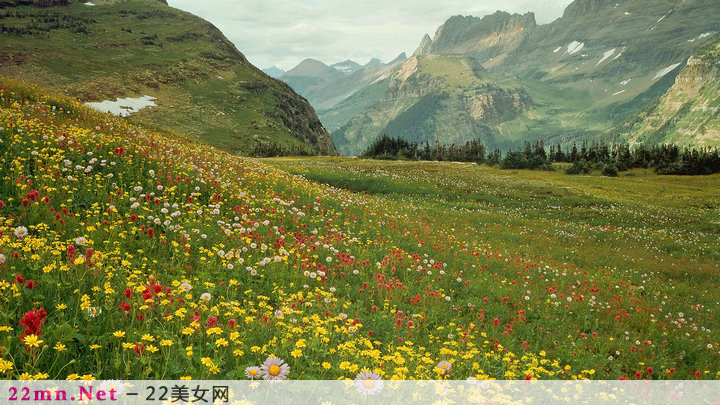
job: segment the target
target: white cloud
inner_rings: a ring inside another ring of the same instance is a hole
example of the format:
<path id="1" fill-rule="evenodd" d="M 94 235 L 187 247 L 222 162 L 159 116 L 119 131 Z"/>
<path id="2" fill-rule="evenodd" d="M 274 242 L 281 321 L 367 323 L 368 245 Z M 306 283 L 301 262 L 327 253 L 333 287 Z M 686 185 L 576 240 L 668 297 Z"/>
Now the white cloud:
<path id="1" fill-rule="evenodd" d="M 387 62 L 402 52 L 412 53 L 425 33 L 433 35 L 438 26 L 453 15 L 471 15 L 480 17 L 501 10 L 513 13 L 535 12 L 538 23 L 548 23 L 561 15 L 564 8 L 572 0 L 550 0 L 539 6 L 537 1 L 523 0 L 448 0 L 444 1 L 430 0 L 357 0 L 353 1 L 337 0 L 168 0 L 171 6 L 190 12 L 206 19 L 216 25 L 254 65 L 265 68 L 274 65 L 288 70 L 305 58 L 312 57 L 327 63 L 335 63 L 349 58 L 363 64 L 373 57 L 378 57 Z"/>

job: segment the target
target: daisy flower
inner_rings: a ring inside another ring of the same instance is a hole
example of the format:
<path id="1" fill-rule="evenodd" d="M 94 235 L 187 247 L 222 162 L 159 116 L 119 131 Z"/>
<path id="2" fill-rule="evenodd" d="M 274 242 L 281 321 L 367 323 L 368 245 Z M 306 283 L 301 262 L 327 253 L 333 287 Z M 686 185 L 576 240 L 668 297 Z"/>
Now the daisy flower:
<path id="1" fill-rule="evenodd" d="M 84 246 L 86 243 L 87 242 L 85 238 L 81 236 L 75 239 L 75 243 L 79 246 Z"/>
<path id="2" fill-rule="evenodd" d="M 211 298 L 211 294 L 207 292 L 206 292 L 202 294 L 200 298 L 204 301 L 209 302 Z"/>
<path id="3" fill-rule="evenodd" d="M 180 283 L 180 287 L 179 287 L 181 291 L 186 292 L 190 291 L 192 288 L 192 287 L 189 283 L 185 282 L 184 281 L 181 285 Z"/>
<path id="4" fill-rule="evenodd" d="M 19 226 L 14 230 L 14 234 L 17 238 L 22 239 L 26 237 L 28 233 L 28 232 L 27 228 L 23 226 Z"/>
<path id="5" fill-rule="evenodd" d="M 88 307 L 87 310 L 89 316 L 94 318 L 102 313 L 102 309 L 98 307 Z"/>
<path id="6" fill-rule="evenodd" d="M 245 375 L 251 380 L 253 380 L 257 378 L 260 378 L 260 368 L 255 366 L 250 366 L 245 369 Z"/>
<path id="7" fill-rule="evenodd" d="M 358 391 L 362 394 L 369 396 L 374 395 L 380 392 L 383 388 L 384 384 L 382 378 L 377 374 L 373 372 L 367 370 L 360 373 L 356 376 L 356 387 Z"/>
<path id="8" fill-rule="evenodd" d="M 119 380 L 106 380 L 101 383 L 98 389 L 104 391 L 109 394 L 113 389 L 116 397 L 119 397 L 120 394 L 124 392 L 125 388 L 124 383 Z"/>
<path id="9" fill-rule="evenodd" d="M 272 356 L 271 356 L 263 363 L 261 367 L 262 377 L 267 380 L 282 380 L 286 379 L 290 371 L 289 365 L 286 364 L 282 359 Z"/>

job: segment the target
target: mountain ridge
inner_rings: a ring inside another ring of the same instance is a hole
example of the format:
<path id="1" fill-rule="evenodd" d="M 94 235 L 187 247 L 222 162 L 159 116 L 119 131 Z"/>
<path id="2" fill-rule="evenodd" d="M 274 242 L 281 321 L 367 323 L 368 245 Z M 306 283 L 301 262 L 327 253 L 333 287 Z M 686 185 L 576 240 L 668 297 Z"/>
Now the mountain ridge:
<path id="1" fill-rule="evenodd" d="M 695 50 L 714 37 L 720 29 L 720 19 L 714 11 L 715 2 L 708 0 L 691 0 L 684 2 L 668 0 L 609 1 L 599 0 L 579 0 L 569 4 L 562 17 L 548 24 L 537 25 L 533 13 L 515 14 L 499 11 L 483 17 L 453 16 L 440 26 L 433 37 L 424 35 L 412 57 L 385 77 L 417 77 L 416 84 L 439 92 L 466 93 L 471 105 L 476 100 L 467 78 L 487 79 L 503 89 L 522 89 L 529 98 L 528 108 L 517 114 L 501 114 L 509 119 L 501 122 L 491 122 L 473 115 L 468 104 L 456 103 L 456 113 L 465 116 L 447 133 L 439 132 L 434 124 L 418 128 L 412 141 L 436 137 L 443 143 L 471 140 L 470 136 L 487 139 L 490 147 L 510 148 L 520 146 L 526 141 L 545 140 L 565 144 L 600 137 L 667 90 L 680 68 Z M 336 121 L 330 128 L 335 143 L 343 154 L 358 154 L 378 136 L 389 131 L 386 126 L 403 114 L 420 99 L 411 95 L 404 100 L 396 98 L 389 80 L 384 96 L 374 92 L 375 100 L 362 100 L 367 107 L 336 130 Z M 436 54 L 435 67 L 417 70 L 417 58 Z M 468 130 L 465 139 L 452 135 L 454 128 L 482 128 L 483 134 Z M 319 108 L 321 120 L 338 115 L 331 109 Z M 442 121 L 441 108 L 432 112 L 434 121 Z M 345 103 L 338 107 L 348 111 L 352 109 Z M 434 86 L 441 80 L 448 86 Z M 452 59 L 460 56 L 462 64 Z"/>
<path id="2" fill-rule="evenodd" d="M 627 139 L 631 144 L 646 143 L 661 143 L 670 142 L 681 145 L 697 147 L 720 147 L 720 38 L 704 46 L 689 58 L 677 75 L 672 86 L 659 98 L 641 111 L 633 115 L 611 132 L 616 136 L 623 134 L 631 134 Z"/>

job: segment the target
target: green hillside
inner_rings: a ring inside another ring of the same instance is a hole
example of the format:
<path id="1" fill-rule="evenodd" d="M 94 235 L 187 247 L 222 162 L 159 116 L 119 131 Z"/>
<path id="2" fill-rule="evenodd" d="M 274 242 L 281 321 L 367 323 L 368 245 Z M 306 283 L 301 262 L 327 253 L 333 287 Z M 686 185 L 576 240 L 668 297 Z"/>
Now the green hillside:
<path id="1" fill-rule="evenodd" d="M 29 6 L 11 7 L 0 10 L 0 74 L 23 79 L 86 101 L 99 101 L 148 95 L 156 98 L 157 107 L 149 107 L 130 115 L 137 121 L 170 128 L 199 138 L 228 151 L 249 153 L 259 145 L 275 143 L 284 148 L 324 154 L 336 153 L 329 137 L 309 104 L 284 83 L 270 78 L 252 65 L 212 24 L 193 15 L 152 0 L 100 1 L 94 7 L 74 1 L 67 6 L 40 8 Z"/>

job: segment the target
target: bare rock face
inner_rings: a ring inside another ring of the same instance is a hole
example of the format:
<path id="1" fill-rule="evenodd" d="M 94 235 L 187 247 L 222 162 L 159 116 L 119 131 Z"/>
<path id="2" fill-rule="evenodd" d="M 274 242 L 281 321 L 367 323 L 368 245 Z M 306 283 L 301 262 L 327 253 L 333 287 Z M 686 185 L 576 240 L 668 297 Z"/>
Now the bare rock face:
<path id="1" fill-rule="evenodd" d="M 418 47 L 413 54 L 413 56 L 417 56 L 429 53 L 430 52 L 430 48 L 432 44 L 432 40 L 428 34 L 425 34 L 421 41 L 420 45 Z"/>
<path id="2" fill-rule="evenodd" d="M 720 40 L 716 40 L 699 50 L 688 59 L 683 69 L 678 73 L 672 86 L 654 103 L 648 108 L 632 116 L 615 130 L 630 134 L 630 141 L 634 143 L 669 142 L 697 147 L 720 147 L 720 120 L 716 119 L 720 111 Z"/>
<path id="3" fill-rule="evenodd" d="M 563 14 L 563 18 L 577 18 L 594 12 L 604 7 L 612 7 L 619 2 L 615 0 L 576 0 L 566 7 Z"/>

